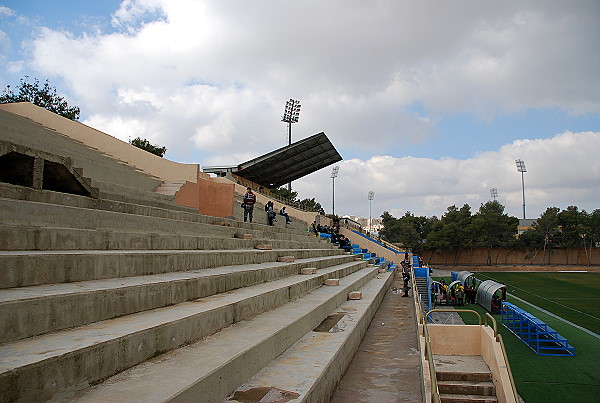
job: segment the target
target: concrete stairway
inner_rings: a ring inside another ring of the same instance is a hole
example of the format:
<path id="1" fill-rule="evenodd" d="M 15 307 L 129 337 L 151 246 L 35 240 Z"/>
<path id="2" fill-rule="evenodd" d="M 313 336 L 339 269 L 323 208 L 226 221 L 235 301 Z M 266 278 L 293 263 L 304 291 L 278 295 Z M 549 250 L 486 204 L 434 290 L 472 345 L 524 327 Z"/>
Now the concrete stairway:
<path id="1" fill-rule="evenodd" d="M 481 356 L 434 355 L 434 359 L 436 375 L 441 402 L 446 403 L 464 402 L 495 403 L 498 401 L 496 397 L 495 387 L 492 381 L 492 375 L 489 368 Z"/>
<path id="2" fill-rule="evenodd" d="M 140 171 L 134 167 L 113 158 L 93 148 L 34 122 L 24 117 L 0 110 L 0 139 L 22 146 L 71 159 L 74 167 L 82 169 L 86 177 L 92 178 L 92 186 L 99 189 L 101 198 L 122 201 L 135 201 L 143 204 L 167 207 L 173 204 L 174 196 L 155 193 L 155 191 L 162 183 L 159 179 Z"/>
<path id="3" fill-rule="evenodd" d="M 301 231 L 200 215 L 181 208 L 98 199 L 0 184 L 0 315 L 3 325 L 0 330 L 0 401 L 222 401 L 247 382 L 281 364 L 279 360 L 300 355 L 306 362 L 295 367 L 313 375 L 315 386 L 309 391 L 280 379 L 273 388 L 323 401 L 328 399 L 362 337 L 392 279 L 393 273 L 379 273 L 377 269 Z M 340 334 L 312 332 L 324 319 L 342 311 L 351 318 L 350 325 Z M 362 291 L 362 300 L 348 300 L 349 291 Z M 323 286 L 328 279 L 339 279 L 339 285 Z M 317 270 L 311 274 L 299 274 L 309 267 Z"/>
<path id="4" fill-rule="evenodd" d="M 428 297 L 428 287 L 427 278 L 425 277 L 416 277 L 415 279 L 417 287 L 417 291 L 418 293 L 421 297 L 421 308 L 424 312 L 428 312 L 429 310 Z"/>

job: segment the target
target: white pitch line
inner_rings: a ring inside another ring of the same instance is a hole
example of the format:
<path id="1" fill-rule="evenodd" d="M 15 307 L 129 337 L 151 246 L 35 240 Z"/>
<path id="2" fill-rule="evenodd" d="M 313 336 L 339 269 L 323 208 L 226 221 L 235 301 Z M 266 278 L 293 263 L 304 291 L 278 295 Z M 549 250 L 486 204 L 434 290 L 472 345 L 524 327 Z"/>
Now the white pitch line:
<path id="1" fill-rule="evenodd" d="M 515 299 L 525 303 L 538 310 L 553 317 L 562 321 L 589 334 L 594 337 L 600 339 L 600 335 L 597 334 L 587 329 L 580 326 L 546 310 L 531 303 L 510 293 L 506 293 L 510 296 Z"/>

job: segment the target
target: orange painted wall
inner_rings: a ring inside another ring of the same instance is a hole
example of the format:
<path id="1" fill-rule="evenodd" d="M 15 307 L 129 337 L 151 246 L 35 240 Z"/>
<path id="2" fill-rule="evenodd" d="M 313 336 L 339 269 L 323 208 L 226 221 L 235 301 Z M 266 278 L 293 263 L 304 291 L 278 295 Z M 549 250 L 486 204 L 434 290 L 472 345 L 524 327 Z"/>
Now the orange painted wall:
<path id="1" fill-rule="evenodd" d="M 234 189 L 234 184 L 212 182 L 210 179 L 205 179 L 199 176 L 198 183 L 188 182 L 182 186 L 176 195 L 176 204 L 198 209 L 201 214 L 218 217 L 233 217 Z"/>

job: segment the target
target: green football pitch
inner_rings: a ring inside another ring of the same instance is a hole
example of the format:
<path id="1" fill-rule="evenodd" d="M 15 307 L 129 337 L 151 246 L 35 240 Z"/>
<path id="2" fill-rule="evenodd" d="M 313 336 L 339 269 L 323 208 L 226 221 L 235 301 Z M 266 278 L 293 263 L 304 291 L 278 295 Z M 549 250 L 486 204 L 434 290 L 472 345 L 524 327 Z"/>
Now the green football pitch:
<path id="1" fill-rule="evenodd" d="M 492 279 L 507 286 L 508 301 L 544 321 L 566 338 L 575 349 L 575 356 L 538 356 L 524 343 L 502 325 L 500 315 L 494 315 L 505 343 L 518 392 L 526 403 L 545 402 L 600 402 L 600 273 L 568 272 L 535 273 L 527 272 L 483 272 L 475 275 L 480 280 Z M 485 310 L 477 305 L 468 305 L 463 308 L 477 310 L 483 315 Z M 472 323 L 472 316 L 462 314 L 465 323 Z"/>

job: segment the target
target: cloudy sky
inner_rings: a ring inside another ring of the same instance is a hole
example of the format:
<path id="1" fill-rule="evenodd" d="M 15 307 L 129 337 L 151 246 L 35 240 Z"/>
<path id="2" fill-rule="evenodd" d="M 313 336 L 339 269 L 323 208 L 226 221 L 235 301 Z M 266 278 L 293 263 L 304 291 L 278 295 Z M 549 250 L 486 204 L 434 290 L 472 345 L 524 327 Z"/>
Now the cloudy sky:
<path id="1" fill-rule="evenodd" d="M 508 213 L 522 218 L 521 176 L 515 168 L 515 158 L 526 161 L 525 186 L 527 218 L 535 218 L 549 206 L 566 207 L 573 204 L 589 211 L 600 207 L 600 1 L 485 1 L 329 0 L 284 1 L 266 0 L 107 0 L 90 2 L 77 0 L 0 0 L 0 86 L 16 85 L 24 75 L 50 81 L 71 104 L 80 106 L 82 122 L 124 140 L 140 136 L 168 148 L 167 159 L 211 165 L 237 164 L 287 145 L 287 125 L 280 121 L 287 98 L 301 100 L 300 121 L 293 126 L 293 142 L 324 130 L 343 158 L 335 185 L 335 213 L 369 216 L 368 191 L 376 193 L 371 206 L 373 218 L 387 211 L 398 217 L 407 211 L 424 216 L 441 215 L 449 205 L 469 203 L 474 213 L 490 196 L 490 188 L 495 188 Z M 293 183 L 301 198 L 317 198 L 329 213 L 332 208 L 332 183 L 331 166 Z"/>

